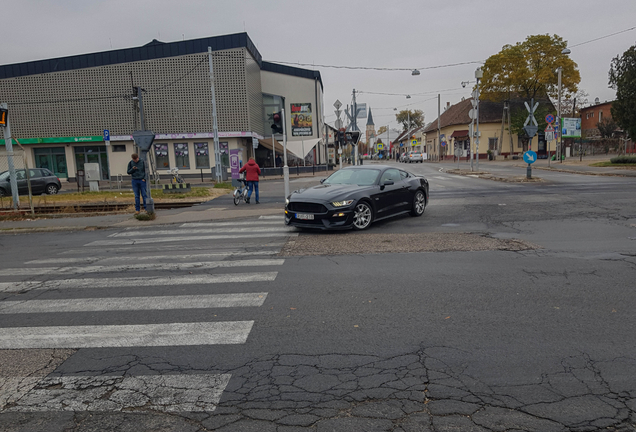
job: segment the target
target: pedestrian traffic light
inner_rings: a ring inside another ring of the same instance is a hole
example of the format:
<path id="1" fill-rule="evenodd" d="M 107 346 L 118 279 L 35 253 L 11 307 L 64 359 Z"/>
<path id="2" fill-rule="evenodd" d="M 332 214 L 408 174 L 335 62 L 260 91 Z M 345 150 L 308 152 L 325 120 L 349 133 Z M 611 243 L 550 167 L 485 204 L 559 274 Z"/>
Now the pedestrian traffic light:
<path id="1" fill-rule="evenodd" d="M 272 130 L 272 133 L 277 134 L 283 134 L 283 129 L 282 120 L 283 120 L 281 111 L 280 111 L 273 114 L 272 115 L 272 122 L 273 122 L 271 126 Z"/>
<path id="2" fill-rule="evenodd" d="M 6 109 L 0 109 L 0 126 L 5 127 L 7 126 L 8 118 L 8 110 Z"/>
<path id="3" fill-rule="evenodd" d="M 338 131 L 338 142 L 340 145 L 344 145 L 345 141 L 345 138 L 344 131 Z"/>

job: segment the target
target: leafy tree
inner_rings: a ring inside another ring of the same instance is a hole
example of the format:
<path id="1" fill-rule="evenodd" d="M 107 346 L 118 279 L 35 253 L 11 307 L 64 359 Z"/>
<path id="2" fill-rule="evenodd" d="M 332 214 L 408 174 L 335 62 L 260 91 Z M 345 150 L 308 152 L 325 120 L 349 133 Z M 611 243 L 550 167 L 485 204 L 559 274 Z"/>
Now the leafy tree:
<path id="1" fill-rule="evenodd" d="M 396 116 L 396 121 L 403 125 L 403 131 L 411 130 L 420 127 L 424 126 L 424 112 L 421 110 L 401 110 Z M 409 122 L 409 115 L 410 117 L 410 125 Z"/>
<path id="2" fill-rule="evenodd" d="M 499 101 L 509 98 L 512 93 L 528 99 L 549 96 L 555 98 L 558 92 L 558 79 L 556 71 L 558 67 L 562 67 L 562 89 L 571 94 L 576 94 L 580 76 L 576 63 L 566 55 L 561 53 L 567 46 L 567 42 L 557 35 L 533 35 L 527 37 L 524 42 L 519 42 L 514 45 L 505 45 L 499 53 L 493 55 L 487 59 L 483 67 L 483 77 L 480 83 L 481 99 Z"/>
<path id="3" fill-rule="evenodd" d="M 606 117 L 601 120 L 602 121 L 597 123 L 597 127 L 600 133 L 603 138 L 613 138 L 614 132 L 618 129 L 618 125 L 612 118 Z"/>
<path id="4" fill-rule="evenodd" d="M 381 126 L 377 131 L 377 135 L 380 135 L 386 132 L 387 130 L 387 126 Z"/>
<path id="5" fill-rule="evenodd" d="M 616 100 L 612 103 L 611 114 L 616 123 L 629 133 L 632 138 L 636 136 L 636 95 L 636 45 L 631 47 L 620 56 L 615 57 L 612 61 L 609 73 L 609 83 L 610 87 L 616 90 Z"/>

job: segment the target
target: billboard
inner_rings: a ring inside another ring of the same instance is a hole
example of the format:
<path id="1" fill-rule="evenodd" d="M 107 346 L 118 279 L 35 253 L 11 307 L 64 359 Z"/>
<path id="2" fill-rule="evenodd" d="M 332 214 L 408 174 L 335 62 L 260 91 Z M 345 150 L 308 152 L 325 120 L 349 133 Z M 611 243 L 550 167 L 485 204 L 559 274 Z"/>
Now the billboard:
<path id="1" fill-rule="evenodd" d="M 311 103 L 298 103 L 296 104 L 291 104 L 291 108 L 290 112 L 291 116 L 291 126 L 292 136 L 313 136 L 312 125 L 312 118 Z"/>
<path id="2" fill-rule="evenodd" d="M 562 137 L 566 138 L 569 137 L 581 137 L 581 118 L 562 118 Z"/>

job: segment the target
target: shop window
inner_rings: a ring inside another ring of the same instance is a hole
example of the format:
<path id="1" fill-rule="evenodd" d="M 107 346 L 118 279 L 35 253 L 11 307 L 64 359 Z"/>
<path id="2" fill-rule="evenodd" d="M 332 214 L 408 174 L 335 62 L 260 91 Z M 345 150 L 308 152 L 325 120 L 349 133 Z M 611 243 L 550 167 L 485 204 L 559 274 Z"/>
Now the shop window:
<path id="1" fill-rule="evenodd" d="M 188 145 L 188 143 L 174 143 L 175 160 L 175 164 L 177 168 L 182 169 L 189 169 L 190 167 Z"/>
<path id="2" fill-rule="evenodd" d="M 125 152 L 126 150 L 126 146 L 125 144 L 123 145 L 112 145 L 112 152 Z"/>
<path id="3" fill-rule="evenodd" d="M 155 157 L 157 169 L 169 169 L 168 144 L 154 144 Z"/>
<path id="4" fill-rule="evenodd" d="M 210 168 L 210 163 L 209 154 L 208 143 L 194 143 L 195 157 L 196 168 L 199 169 Z"/>

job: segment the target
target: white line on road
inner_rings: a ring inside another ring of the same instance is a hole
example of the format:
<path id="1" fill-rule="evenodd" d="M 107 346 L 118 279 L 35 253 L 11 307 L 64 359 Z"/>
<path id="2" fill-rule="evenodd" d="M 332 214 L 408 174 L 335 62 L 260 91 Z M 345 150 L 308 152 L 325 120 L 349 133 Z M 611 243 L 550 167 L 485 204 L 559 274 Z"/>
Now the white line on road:
<path id="1" fill-rule="evenodd" d="M 260 266 L 278 266 L 284 264 L 284 259 L 249 259 L 245 260 L 221 261 L 181 263 L 132 263 L 123 265 L 107 266 L 57 267 L 21 268 L 12 268 L 0 270 L 0 276 L 21 276 L 25 275 L 68 274 L 99 273 L 104 272 L 123 272 L 135 270 L 140 271 L 167 271 L 180 270 L 203 269 L 226 268 Z"/>
<path id="2" fill-rule="evenodd" d="M 99 241 L 95 241 L 85 245 L 86 246 L 115 246 L 170 242 L 175 242 L 179 241 L 184 242 L 215 240 L 231 239 L 234 240 L 243 238 L 252 240 L 257 238 L 292 236 L 298 236 L 298 232 L 282 232 L 278 233 L 239 234 L 221 235 L 211 235 L 207 236 L 201 235 L 197 236 L 163 237 L 139 239 L 103 240 Z"/>
<path id="3" fill-rule="evenodd" d="M 263 220 L 247 221 L 225 222 L 198 222 L 184 223 L 179 226 L 183 228 L 202 227 L 221 227 L 226 226 L 230 227 L 245 226 L 254 226 L 279 225 L 283 225 L 283 218 L 276 216 L 276 220 Z M 129 230 L 136 229 L 138 228 L 130 228 Z"/>
<path id="4" fill-rule="evenodd" d="M 135 261 L 144 261 L 151 260 L 155 261 L 164 260 L 177 260 L 194 259 L 217 258 L 221 258 L 233 256 L 275 255 L 280 250 L 260 250 L 251 252 L 239 251 L 233 251 L 210 253 L 180 255 L 176 254 L 146 256 L 148 255 L 136 255 L 134 258 Z M 108 257 L 90 256 L 92 257 L 62 258 L 57 258 L 34 260 L 26 262 L 25 264 L 54 264 L 77 263 L 112 262 L 129 262 L 132 258 L 128 256 Z"/>
<path id="5" fill-rule="evenodd" d="M 230 244 L 217 243 L 212 246 L 208 245 L 197 245 L 189 244 L 183 248 L 192 251 L 208 251 L 213 250 L 217 251 L 228 250 L 234 250 L 238 247 L 245 249 L 243 250 L 281 247 L 286 243 L 280 239 L 273 239 L 262 243 L 250 242 L 249 244 L 245 242 L 238 244 L 240 242 L 233 242 Z M 103 252 L 129 252 L 134 251 L 135 255 L 143 252 L 156 253 L 158 250 L 157 246 L 141 246 L 137 245 L 133 248 L 127 247 L 110 247 L 106 248 L 100 247 L 99 250 L 94 250 L 90 252 L 93 257 L 95 253 Z M 87 250 L 83 248 L 79 249 L 71 249 L 58 252 L 59 255 L 73 255 L 86 256 Z M 174 250 L 178 250 L 179 246 L 175 245 L 168 245 L 165 249 Z M 248 240 L 255 240 L 253 236 Z"/>
<path id="6" fill-rule="evenodd" d="M 214 411 L 232 374 L 202 374 L 190 375 L 169 375 L 117 376 L 115 375 L 46 377 L 40 380 L 24 396 L 12 401 L 14 405 L 5 411 L 22 412 L 75 411 L 107 412 L 135 410 L 134 412 L 148 411 L 171 412 L 210 412 Z M 26 377 L 18 377 L 13 379 L 21 381 Z"/>
<path id="7" fill-rule="evenodd" d="M 295 232 L 296 228 L 292 228 L 279 224 L 282 226 L 270 227 L 254 227 L 224 228 L 212 228 L 165 230 L 158 230 L 126 231 L 112 234 L 108 237 L 125 237 L 148 236 L 163 236 L 197 234 L 211 234 L 234 233 L 251 233 L 254 235 L 260 235 L 260 233 L 277 232 Z"/>
<path id="8" fill-rule="evenodd" d="M 261 273 L 240 273 L 209 275 L 165 276 L 114 278 L 96 278 L 68 279 L 44 281 L 6 282 L 0 283 L 0 292 L 17 292 L 28 290 L 69 289 L 82 288 L 109 288 L 132 287 L 145 287 L 191 285 L 202 285 L 224 283 L 242 283 L 275 281 L 278 272 L 263 272 Z"/>
<path id="9" fill-rule="evenodd" d="M 262 220 L 265 219 L 274 219 L 283 220 L 284 218 L 284 216 L 280 215 L 263 215 L 258 218 Z"/>
<path id="10" fill-rule="evenodd" d="M 210 322 L 127 325 L 52 326 L 48 327 L 4 327 L 0 333 L 0 349 L 35 349 L 129 347 L 210 345 L 225 344 L 241 344 L 245 343 L 253 325 L 253 321 L 229 321 L 227 322 Z"/>
<path id="11" fill-rule="evenodd" d="M 8 301 L 0 302 L 0 314 L 37 313 L 78 312 L 110 311 L 155 310 L 165 310 L 243 307 L 258 307 L 262 305 L 268 293 L 254 293 L 222 294 L 177 296 L 99 298 L 46 300 Z"/>

